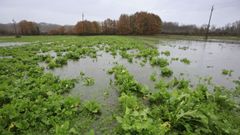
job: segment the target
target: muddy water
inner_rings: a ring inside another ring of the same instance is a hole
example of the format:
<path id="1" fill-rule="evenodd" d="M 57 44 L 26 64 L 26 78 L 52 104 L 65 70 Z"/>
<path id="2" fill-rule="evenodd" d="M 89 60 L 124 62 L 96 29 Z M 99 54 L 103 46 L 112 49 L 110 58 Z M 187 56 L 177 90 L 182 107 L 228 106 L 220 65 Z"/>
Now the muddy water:
<path id="1" fill-rule="evenodd" d="M 118 93 L 116 88 L 112 85 L 110 85 L 110 80 L 114 81 L 112 75 L 107 74 L 107 70 L 113 68 L 117 63 L 124 65 L 129 71 L 140 83 L 144 84 L 151 89 L 155 88 L 154 87 L 154 83 L 149 80 L 149 76 L 155 71 L 160 73 L 159 67 L 154 68 L 147 64 L 143 67 L 138 63 L 135 62 L 138 60 L 134 60 L 133 63 L 129 63 L 126 59 L 123 59 L 119 56 L 113 57 L 111 54 L 103 52 L 98 52 L 98 56 L 96 60 L 88 57 L 79 59 L 78 61 L 68 61 L 67 65 L 61 68 L 57 68 L 53 70 L 47 70 L 47 72 L 51 72 L 63 78 L 79 78 L 80 72 L 84 72 L 86 76 L 94 78 L 95 82 L 94 86 L 84 86 L 80 80 L 76 85 L 71 91 L 70 94 L 72 96 L 80 97 L 80 99 L 87 100 L 94 100 L 101 103 L 104 106 L 103 113 L 109 113 L 114 110 L 114 108 L 118 103 Z"/>
<path id="2" fill-rule="evenodd" d="M 233 88 L 234 86 L 233 80 L 238 80 L 240 75 L 240 45 L 238 44 L 217 43 L 213 42 L 184 41 L 183 41 L 161 42 L 157 47 L 160 53 L 166 50 L 170 51 L 171 55 L 170 56 L 166 56 L 162 54 L 159 56 L 169 59 L 170 63 L 169 67 L 173 70 L 174 73 L 172 77 L 163 79 L 167 80 L 171 80 L 174 76 L 178 78 L 184 78 L 190 80 L 193 86 L 198 83 L 200 77 L 204 78 L 209 77 L 213 77 L 212 82 L 215 84 L 224 86 L 228 88 Z M 160 75 L 160 67 L 152 67 L 148 62 L 143 66 L 139 65 L 140 60 L 134 59 L 133 63 L 129 63 L 126 59 L 122 59 L 120 55 L 115 57 L 107 53 L 103 52 L 98 52 L 98 56 L 97 59 L 88 58 L 90 57 L 82 58 L 77 61 L 68 61 L 67 65 L 61 68 L 57 68 L 53 70 L 47 70 L 47 72 L 51 72 L 63 78 L 75 78 L 79 77 L 81 71 L 85 73 L 86 76 L 95 78 L 95 84 L 92 86 L 84 86 L 81 81 L 71 90 L 70 95 L 72 96 L 79 97 L 83 100 L 94 100 L 102 104 L 102 111 L 105 115 L 111 113 L 118 104 L 118 93 L 116 88 L 112 85 L 110 85 L 110 80 L 113 79 L 113 76 L 107 74 L 107 70 L 114 66 L 118 63 L 124 65 L 135 78 L 136 80 L 145 85 L 152 91 L 154 91 L 154 82 L 150 81 L 149 77 L 155 71 L 158 75 L 158 79 L 163 78 Z M 187 65 L 179 61 L 171 61 L 171 57 L 172 58 L 176 58 L 176 57 L 180 59 L 185 58 L 189 59 L 191 62 L 191 64 Z M 222 69 L 229 69 L 233 70 L 232 76 L 228 76 L 222 75 Z"/>
<path id="3" fill-rule="evenodd" d="M 180 73 L 185 73 L 184 78 L 191 80 L 192 84 L 198 83 L 199 77 L 213 77 L 212 82 L 217 85 L 221 85 L 229 88 L 233 88 L 234 86 L 233 80 L 238 80 L 240 76 L 240 44 L 230 44 L 224 43 L 208 42 L 186 41 L 178 41 L 174 42 L 166 42 L 162 45 L 158 45 L 158 49 L 160 52 L 165 50 L 169 50 L 172 54 L 168 58 L 178 57 L 179 59 L 184 58 L 188 58 L 192 63 L 189 65 L 184 64 L 179 61 L 173 61 L 170 65 L 171 69 L 173 69 L 175 76 L 179 76 Z M 232 76 L 227 76 L 222 74 L 223 69 L 233 70 Z"/>

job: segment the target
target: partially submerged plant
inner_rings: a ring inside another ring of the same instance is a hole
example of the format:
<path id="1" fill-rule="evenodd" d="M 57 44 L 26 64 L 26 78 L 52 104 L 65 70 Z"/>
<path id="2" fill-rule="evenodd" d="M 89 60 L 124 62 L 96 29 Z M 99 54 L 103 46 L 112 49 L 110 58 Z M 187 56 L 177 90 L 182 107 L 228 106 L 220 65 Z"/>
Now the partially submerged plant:
<path id="1" fill-rule="evenodd" d="M 67 63 L 67 59 L 64 57 L 57 57 L 55 60 L 56 64 L 59 64 L 60 66 L 68 64 Z"/>
<path id="2" fill-rule="evenodd" d="M 95 84 L 94 78 L 88 77 L 83 77 L 83 85 L 87 86 L 91 86 Z"/>
<path id="3" fill-rule="evenodd" d="M 48 67 L 51 69 L 55 69 L 53 68 L 58 67 L 58 64 L 54 61 L 56 60 L 53 60 L 49 62 Z"/>
<path id="4" fill-rule="evenodd" d="M 186 46 L 185 46 L 181 47 L 180 47 L 177 49 L 186 50 L 190 48 Z"/>
<path id="5" fill-rule="evenodd" d="M 150 80 L 152 81 L 156 81 L 157 77 L 157 73 L 155 72 L 153 72 L 150 76 Z"/>
<path id="6" fill-rule="evenodd" d="M 190 64 L 190 60 L 186 58 L 184 58 L 180 60 L 182 63 L 189 65 Z"/>
<path id="7" fill-rule="evenodd" d="M 162 51 L 161 54 L 163 54 L 167 56 L 170 56 L 170 51 L 166 50 L 167 51 Z"/>
<path id="8" fill-rule="evenodd" d="M 173 58 L 170 59 L 173 61 L 178 61 L 180 59 L 177 57 Z"/>
<path id="9" fill-rule="evenodd" d="M 222 72 L 223 75 L 226 75 L 231 76 L 233 71 L 234 70 L 231 70 L 223 69 Z"/>
<path id="10" fill-rule="evenodd" d="M 96 114 L 96 113 L 100 113 L 100 108 L 101 108 L 99 103 L 98 103 L 95 101 L 86 101 L 84 104 L 84 108 L 91 113 Z"/>
<path id="11" fill-rule="evenodd" d="M 164 77 L 170 77 L 173 73 L 173 71 L 167 67 L 163 67 L 162 69 L 161 67 L 161 75 Z"/>
<path id="12" fill-rule="evenodd" d="M 169 65 L 169 63 L 167 59 L 155 57 L 150 60 L 150 64 L 154 66 L 155 65 L 159 65 L 160 67 L 164 67 L 168 65 Z"/>

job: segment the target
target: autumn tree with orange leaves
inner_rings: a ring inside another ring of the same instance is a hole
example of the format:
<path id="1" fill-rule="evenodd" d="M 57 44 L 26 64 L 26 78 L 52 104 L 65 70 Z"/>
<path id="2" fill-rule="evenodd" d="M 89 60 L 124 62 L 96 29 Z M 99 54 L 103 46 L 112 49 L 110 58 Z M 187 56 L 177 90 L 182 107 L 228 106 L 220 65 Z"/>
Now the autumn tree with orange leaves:
<path id="1" fill-rule="evenodd" d="M 133 20 L 133 30 L 135 34 L 146 35 L 156 34 L 160 33 L 161 29 L 162 22 L 159 16 L 151 13 L 143 12 L 138 12 L 136 13 L 132 16 Z"/>
<path id="2" fill-rule="evenodd" d="M 35 35 L 40 34 L 40 31 L 38 25 L 36 23 L 29 21 L 24 20 L 18 23 L 18 24 L 20 31 L 21 34 L 24 35 Z"/>
<path id="3" fill-rule="evenodd" d="M 89 21 L 81 21 L 77 23 L 74 28 L 75 33 L 79 35 L 86 35 L 99 34 L 101 30 L 100 31 L 100 26 L 98 22 L 94 21 L 93 22 Z"/>
<path id="4" fill-rule="evenodd" d="M 119 19 L 117 23 L 117 28 L 118 34 L 125 35 L 131 34 L 132 33 L 132 29 L 133 29 L 131 26 L 131 20 L 130 16 L 129 16 L 126 14 L 122 14 Z"/>
<path id="5" fill-rule="evenodd" d="M 109 19 L 104 20 L 102 23 L 102 34 L 112 35 L 117 34 L 117 22 L 118 21 L 112 20 L 108 18 Z"/>
<path id="6" fill-rule="evenodd" d="M 75 34 L 82 35 L 102 34 L 111 35 L 119 34 L 122 35 L 132 35 L 130 34 L 139 35 L 146 35 L 159 34 L 161 30 L 162 22 L 159 16 L 151 13 L 143 12 L 138 12 L 132 15 L 122 14 L 119 18 L 119 20 L 115 20 L 109 19 L 109 18 L 103 21 L 100 26 L 98 22 L 94 21 L 95 22 L 87 21 L 81 21 L 76 24 L 74 28 Z"/>

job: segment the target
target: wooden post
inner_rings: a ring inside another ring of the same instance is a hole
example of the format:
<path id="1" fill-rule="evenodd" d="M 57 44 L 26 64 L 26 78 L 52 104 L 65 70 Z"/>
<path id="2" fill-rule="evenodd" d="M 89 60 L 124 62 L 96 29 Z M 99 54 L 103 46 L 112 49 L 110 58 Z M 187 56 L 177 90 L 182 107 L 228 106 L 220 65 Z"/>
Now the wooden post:
<path id="1" fill-rule="evenodd" d="M 214 6 L 212 6 L 210 14 L 209 21 L 207 27 L 206 35 L 205 40 L 207 41 L 208 40 L 208 36 L 210 25 L 211 20 L 212 16 L 212 13 L 214 9 Z"/>

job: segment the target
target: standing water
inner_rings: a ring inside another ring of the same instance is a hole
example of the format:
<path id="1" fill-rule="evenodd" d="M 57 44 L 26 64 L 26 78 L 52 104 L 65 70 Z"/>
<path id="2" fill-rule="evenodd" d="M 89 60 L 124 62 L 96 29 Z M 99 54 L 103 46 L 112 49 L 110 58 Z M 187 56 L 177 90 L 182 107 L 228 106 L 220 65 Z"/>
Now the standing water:
<path id="1" fill-rule="evenodd" d="M 158 75 L 158 79 L 170 80 L 174 77 L 179 78 L 183 78 L 190 81 L 193 86 L 197 84 L 201 78 L 212 78 L 211 82 L 215 85 L 220 85 L 229 88 L 235 87 L 233 81 L 239 79 L 240 73 L 239 69 L 240 65 L 239 61 L 240 55 L 240 44 L 233 44 L 209 42 L 189 41 L 165 41 L 157 45 L 157 47 L 161 57 L 167 58 L 170 62 L 169 68 L 173 70 L 173 76 L 169 78 L 161 77 L 161 70 L 159 67 L 155 67 L 151 66 L 148 62 L 144 65 L 141 66 L 138 59 L 134 59 L 132 63 L 130 63 L 125 59 L 118 55 L 115 57 L 108 53 L 101 51 L 98 52 L 98 57 L 95 59 L 89 57 L 81 58 L 77 61 L 68 61 L 68 64 L 60 68 L 56 68 L 53 70 L 47 70 L 47 72 L 51 72 L 63 78 L 78 78 L 81 72 L 85 73 L 86 76 L 94 78 L 95 84 L 91 86 L 85 86 L 80 80 L 70 92 L 71 96 L 79 97 L 84 100 L 95 100 L 103 105 L 103 113 L 107 114 L 115 109 L 118 103 L 118 94 L 117 90 L 114 86 L 110 84 L 114 78 L 106 72 L 117 64 L 116 63 L 124 65 L 128 70 L 135 78 L 136 80 L 145 85 L 152 91 L 154 92 L 154 85 L 156 82 L 151 81 L 150 77 L 154 72 Z M 231 76 L 222 74 L 222 69 L 234 70 Z M 190 59 L 190 64 L 186 64 L 180 61 L 184 58 Z M 160 52 L 169 51 L 171 56 L 166 56 Z M 172 60 L 172 58 L 178 58 L 178 60 Z"/>

